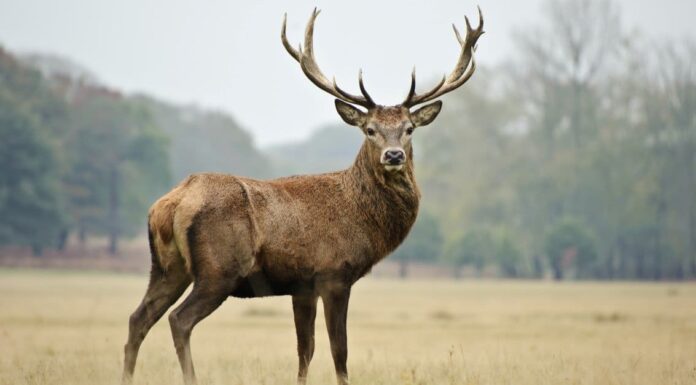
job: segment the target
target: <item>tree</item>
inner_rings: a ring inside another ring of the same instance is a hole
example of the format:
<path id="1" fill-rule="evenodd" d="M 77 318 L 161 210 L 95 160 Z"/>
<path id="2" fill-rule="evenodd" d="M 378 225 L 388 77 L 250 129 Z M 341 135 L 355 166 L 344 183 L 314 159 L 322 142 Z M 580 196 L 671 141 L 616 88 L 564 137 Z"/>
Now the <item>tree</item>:
<path id="1" fill-rule="evenodd" d="M 140 229 L 147 208 L 170 184 L 168 140 L 155 124 L 148 110 L 137 102 L 124 98 L 120 94 L 100 86 L 78 83 L 70 99 L 73 116 L 69 145 L 73 157 L 71 170 L 67 178 L 70 193 L 70 210 L 81 235 L 88 231 L 109 236 L 109 253 L 117 254 L 119 238 L 124 235 L 133 235 Z"/>
<path id="2" fill-rule="evenodd" d="M 577 221 L 570 219 L 565 219 L 551 229 L 545 238 L 545 248 L 546 254 L 553 271 L 555 279 L 559 280 L 563 279 L 566 274 L 570 269 L 574 269 L 578 277 L 585 278 L 596 276 L 597 261 L 597 254 L 595 240 L 587 228 Z"/>
<path id="3" fill-rule="evenodd" d="M 597 241 L 598 252 L 602 257 L 603 268 L 597 273 L 605 277 L 615 276 L 618 235 L 626 224 L 621 222 L 629 215 L 623 200 L 631 190 L 630 176 L 636 160 L 629 155 L 625 132 L 631 125 L 627 120 L 631 113 L 621 115 L 616 113 L 624 102 L 616 88 L 620 82 L 616 77 L 616 73 L 627 68 L 623 66 L 626 39 L 617 8 L 610 0 L 563 0 L 544 2 L 545 19 L 538 26 L 525 28 L 517 33 L 519 53 L 513 67 L 519 69 L 516 75 L 516 83 L 528 90 L 521 100 L 525 104 L 526 143 L 533 151 L 524 163 L 526 171 L 517 181 L 521 223 L 529 237 L 529 242 L 534 254 L 545 247 L 544 235 L 557 225 L 563 217 L 579 218 L 601 236 Z"/>
<path id="4" fill-rule="evenodd" d="M 402 243 L 392 255 L 392 258 L 400 262 L 399 276 L 404 279 L 408 273 L 408 264 L 413 261 L 434 261 L 438 259 L 441 253 L 443 240 L 439 224 L 436 218 L 427 212 L 421 211 L 414 225 L 405 241 Z"/>
<path id="5" fill-rule="evenodd" d="M 274 167 L 274 173 L 279 176 L 308 173 L 324 173 L 347 168 L 354 162 L 357 154 L 363 142 L 364 138 L 360 131 L 341 123 L 323 126 L 314 131 L 310 137 L 303 141 L 287 144 L 275 145 L 265 150 Z M 297 154 L 303 154 L 299 158 Z"/>
<path id="6" fill-rule="evenodd" d="M 467 266 L 473 267 L 479 276 L 485 267 L 490 263 L 493 256 L 495 247 L 492 235 L 488 230 L 481 228 L 475 228 L 467 232 L 461 237 L 454 241 L 448 248 L 447 258 L 454 268 L 455 277 L 460 278 L 462 267 Z"/>
<path id="7" fill-rule="evenodd" d="M 591 239 L 595 256 L 591 266 L 568 266 L 580 278 L 683 279 L 696 276 L 696 176 L 696 43 L 690 41 L 667 43 L 625 33 L 615 3 L 607 0 L 563 0 L 544 2 L 545 18 L 534 26 L 521 29 L 516 33 L 519 50 L 507 69 L 492 77 L 485 71 L 478 71 L 467 89 L 449 98 L 435 129 L 420 138 L 423 156 L 416 157 L 424 191 L 423 205 L 443 222 L 452 260 L 474 266 L 485 260 L 502 274 L 515 274 L 504 254 L 517 258 L 510 247 L 518 249 L 520 269 L 532 268 L 537 276 L 542 276 L 549 233 L 565 227 L 564 218 L 575 218 Z M 554 275 L 563 276 L 563 268 L 555 262 Z M 481 241 L 487 237 L 473 234 L 488 231 L 490 242 Z M 492 251 L 477 253 L 488 242 Z M 506 242 L 500 234 L 515 235 Z M 459 229 L 472 229 L 461 237 Z M 645 55 L 645 47 L 652 47 L 650 55 Z M 511 251 L 498 255 L 498 249 Z"/>
<path id="8" fill-rule="evenodd" d="M 495 240 L 494 260 L 499 268 L 502 276 L 512 278 L 519 277 L 523 272 L 523 255 L 511 237 L 505 234 L 503 234 Z"/>
<path id="9" fill-rule="evenodd" d="M 576 150 L 581 147 L 596 134 L 598 111 L 600 107 L 601 94 L 597 92 L 597 84 L 606 74 L 622 48 L 623 34 L 619 13 L 614 3 L 609 0 L 546 0 L 543 9 L 546 16 L 541 27 L 528 28 L 515 34 L 522 63 L 517 63 L 523 74 L 519 81 L 530 91 L 526 100 L 536 117 L 538 128 L 550 140 L 567 130 L 567 135 L 560 135 L 569 147 Z M 549 143 L 548 151 L 553 152 L 553 143 Z"/>
<path id="10" fill-rule="evenodd" d="M 681 278 L 696 277 L 696 112 L 696 41 L 687 40 L 664 45 L 658 52 L 658 58 L 647 68 L 658 75 L 657 81 L 645 90 L 643 103 L 647 115 L 645 123 L 646 137 L 649 144 L 648 149 L 654 173 L 654 183 L 661 187 L 655 190 L 652 198 L 656 204 L 655 219 L 657 232 L 655 242 L 656 248 L 655 257 L 660 259 L 663 265 L 653 278 L 659 278 L 663 274 Z"/>
<path id="11" fill-rule="evenodd" d="M 49 89 L 39 72 L 23 65 L 12 55 L 0 47 L 0 165 L 0 240 L 0 244 L 7 244 L 31 246 L 35 255 L 41 254 L 43 248 L 56 244 L 57 236 L 65 225 L 64 202 L 60 180 L 65 162 L 59 149 L 61 138 L 67 126 L 67 110 L 64 102 Z"/>
<path id="12" fill-rule="evenodd" d="M 129 98 L 129 100 L 149 110 L 154 123 L 169 139 L 170 144 L 169 157 L 171 172 L 174 181 L 179 181 L 195 172 L 221 172 L 258 178 L 265 178 L 271 175 L 270 161 L 255 147 L 252 136 L 229 115 L 218 111 L 207 111 L 198 107 L 174 105 L 143 96 Z"/>
<path id="13" fill-rule="evenodd" d="M 0 244 L 28 245 L 32 247 L 35 255 L 39 255 L 44 247 L 55 244 L 58 234 L 65 222 L 60 197 L 60 185 L 57 172 L 57 157 L 49 140 L 43 135 L 39 125 L 39 119 L 19 101 L 15 99 L 4 89 L 0 88 L 0 165 L 0 240 Z"/>

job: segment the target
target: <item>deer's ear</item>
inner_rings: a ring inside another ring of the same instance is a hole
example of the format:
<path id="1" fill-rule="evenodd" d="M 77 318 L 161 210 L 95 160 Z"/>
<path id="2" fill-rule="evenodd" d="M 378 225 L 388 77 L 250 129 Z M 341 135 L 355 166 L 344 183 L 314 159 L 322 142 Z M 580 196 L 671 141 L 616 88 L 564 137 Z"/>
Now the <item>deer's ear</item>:
<path id="1" fill-rule="evenodd" d="M 420 126 L 424 126 L 429 124 L 436 118 L 440 111 L 442 106 L 442 101 L 437 101 L 430 104 L 426 105 L 411 113 L 411 116 L 413 123 L 416 127 Z"/>
<path id="2" fill-rule="evenodd" d="M 353 106 L 338 99 L 335 100 L 335 105 L 338 113 L 345 122 L 350 125 L 361 127 L 365 124 L 367 118 L 367 114 L 359 109 Z"/>

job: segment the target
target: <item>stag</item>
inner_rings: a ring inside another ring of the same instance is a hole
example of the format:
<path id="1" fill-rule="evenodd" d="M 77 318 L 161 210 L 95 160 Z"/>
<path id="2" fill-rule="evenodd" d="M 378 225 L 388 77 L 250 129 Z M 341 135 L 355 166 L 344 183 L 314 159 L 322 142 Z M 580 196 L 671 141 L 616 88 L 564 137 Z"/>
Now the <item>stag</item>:
<path id="1" fill-rule="evenodd" d="M 353 164 L 346 170 L 318 175 L 297 176 L 263 181 L 229 175 L 208 173 L 192 175 L 158 200 L 149 211 L 148 227 L 152 262 L 149 284 L 143 300 L 130 318 L 123 375 L 124 385 L 131 382 L 139 348 L 148 331 L 177 300 L 192 282 L 193 288 L 183 303 L 170 313 L 169 321 L 176 350 L 186 385 L 196 384 L 189 338 L 195 325 L 214 311 L 230 296 L 244 298 L 284 295 L 292 296 L 299 359 L 298 384 L 305 384 L 314 349 L 314 328 L 318 298 L 322 299 L 336 375 L 339 385 L 348 384 L 346 323 L 351 286 L 405 239 L 417 216 L 420 193 L 414 177 L 412 135 L 416 129 L 432 122 L 441 110 L 442 102 L 438 100 L 412 111 L 412 107 L 432 101 L 464 84 L 473 74 L 476 68 L 473 56 L 477 41 L 483 33 L 483 18 L 479 9 L 479 25 L 474 29 L 466 18 L 467 33 L 464 39 L 454 26 L 461 53 L 453 71 L 425 93 L 417 93 L 414 69 L 407 98 L 396 106 L 377 105 L 365 89 L 361 73 L 359 79 L 360 96 L 346 92 L 323 74 L 315 60 L 313 42 L 314 23 L 319 13 L 315 8 L 306 27 L 303 47 L 293 48 L 286 38 L 286 16 L 283 21 L 281 36 L 283 45 L 311 82 L 334 97 L 338 114 L 346 123 L 360 128 L 366 137 Z"/>

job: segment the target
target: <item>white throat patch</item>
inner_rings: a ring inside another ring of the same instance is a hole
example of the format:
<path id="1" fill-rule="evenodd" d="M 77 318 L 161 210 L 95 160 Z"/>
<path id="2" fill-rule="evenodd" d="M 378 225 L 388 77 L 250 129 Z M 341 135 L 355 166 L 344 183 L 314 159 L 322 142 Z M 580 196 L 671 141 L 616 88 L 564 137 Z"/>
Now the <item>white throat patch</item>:
<path id="1" fill-rule="evenodd" d="M 399 165 L 384 165 L 385 169 L 388 171 L 398 171 L 402 169 L 403 168 L 403 164 Z"/>

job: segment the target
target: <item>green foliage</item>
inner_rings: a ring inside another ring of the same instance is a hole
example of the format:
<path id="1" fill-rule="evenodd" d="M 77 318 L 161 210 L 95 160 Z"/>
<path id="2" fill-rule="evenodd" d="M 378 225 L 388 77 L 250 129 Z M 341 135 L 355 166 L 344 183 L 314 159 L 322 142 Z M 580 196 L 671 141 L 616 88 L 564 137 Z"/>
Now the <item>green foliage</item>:
<path id="1" fill-rule="evenodd" d="M 58 245 L 68 229 L 72 228 L 84 233 L 109 234 L 112 240 L 112 251 L 116 252 L 116 242 L 120 236 L 134 234 L 142 228 L 144 213 L 153 200 L 170 186 L 167 137 L 155 125 L 146 107 L 103 87 L 58 75 L 48 79 L 0 48 L 0 155 L 3 166 L 0 176 L 0 244 L 31 245 L 37 253 L 45 246 Z"/>
<path id="2" fill-rule="evenodd" d="M 439 224 L 434 216 L 424 211 L 420 212 L 416 221 L 407 238 L 397 249 L 392 255 L 392 259 L 408 261 L 435 261 L 439 258 L 442 251 L 443 238 Z"/>
<path id="3" fill-rule="evenodd" d="M 63 101 L 54 95 L 42 81 L 41 75 L 36 71 L 24 67 L 12 56 L 0 47 L 0 165 L 0 244 L 30 245 L 38 255 L 44 247 L 55 244 L 57 235 L 64 225 L 66 219 L 61 191 L 60 175 L 63 159 L 58 152 L 59 135 L 64 133 L 65 113 Z"/>
<path id="4" fill-rule="evenodd" d="M 493 238 L 489 231 L 479 228 L 467 232 L 461 237 L 452 243 L 448 248 L 447 259 L 457 268 L 464 266 L 471 266 L 480 274 L 484 267 L 490 263 L 495 250 L 495 246 Z"/>
<path id="5" fill-rule="evenodd" d="M 582 278 L 630 278 L 651 279 L 696 277 L 696 112 L 696 42 L 685 41 L 668 44 L 626 37 L 615 6 L 607 0 L 545 2 L 546 18 L 518 35 L 518 51 L 507 67 L 498 68 L 495 75 L 480 69 L 464 89 L 449 96 L 442 114 L 433 127 L 419 133 L 418 176 L 424 191 L 423 205 L 443 222 L 451 262 L 482 268 L 482 264 L 495 266 L 501 275 L 542 275 L 542 256 L 550 256 L 549 266 L 558 277 L 565 271 L 558 261 L 561 246 L 580 248 L 581 254 L 567 268 L 567 275 Z M 655 45 L 655 55 L 646 60 L 642 47 Z M 562 244 L 563 237 L 572 238 L 576 245 Z M 569 225 L 563 218 L 575 218 L 575 225 Z M 509 239 L 501 241 L 501 234 L 509 234 Z M 462 229 L 472 229 L 462 235 Z"/>
<path id="6" fill-rule="evenodd" d="M 502 235 L 496 240 L 494 256 L 496 264 L 500 270 L 502 276 L 514 278 L 525 274 L 524 259 L 522 254 L 513 239 L 506 235 Z"/>
<path id="7" fill-rule="evenodd" d="M 203 111 L 193 107 L 174 106 L 144 96 L 127 97 L 114 90 L 99 85 L 89 73 L 64 59 L 42 55 L 29 55 L 22 62 L 0 48 L 0 155 L 5 164 L 0 175 L 0 244 L 32 245 L 36 251 L 47 245 L 61 244 L 69 231 L 77 231 L 81 238 L 91 235 L 109 235 L 111 253 L 116 253 L 119 237 L 133 235 L 143 230 L 148 206 L 172 185 L 172 172 L 178 181 L 193 172 L 210 171 L 228 172 L 256 177 L 265 177 L 271 174 L 269 162 L 254 146 L 251 137 L 236 124 L 232 118 L 222 113 Z"/>
<path id="8" fill-rule="evenodd" d="M 521 252 L 512 238 L 505 233 L 494 233 L 485 228 L 473 228 L 449 244 L 445 257 L 446 261 L 454 266 L 456 274 L 460 274 L 461 267 L 468 266 L 472 268 L 480 275 L 487 266 L 497 266 L 499 275 L 507 277 L 518 277 L 526 273 L 525 262 Z"/>
<path id="9" fill-rule="evenodd" d="M 55 151 L 50 142 L 41 132 L 38 120 L 32 115 L 32 111 L 15 99 L 5 88 L 0 88 L 0 169 L 0 245 L 15 244 L 31 246 L 37 254 L 42 248 L 54 243 L 63 223 L 64 217 L 61 204 Z"/>
<path id="10" fill-rule="evenodd" d="M 32 245 L 36 251 L 47 245 L 59 243 L 68 230 L 78 231 L 81 237 L 92 235 L 108 235 L 111 241 L 110 251 L 116 253 L 118 239 L 142 231 L 148 206 L 172 185 L 172 171 L 177 179 L 182 179 L 190 173 L 204 171 L 219 171 L 259 177 L 271 175 L 268 160 L 254 148 L 251 137 L 227 115 L 171 105 L 146 97 L 126 97 L 115 91 L 97 84 L 92 76 L 62 58 L 37 55 L 28 56 L 26 60 L 43 71 L 44 75 L 0 48 L 0 156 L 4 162 L 0 179 L 0 244 Z"/>
<path id="11" fill-rule="evenodd" d="M 99 234 L 107 234 L 114 238 L 124 235 L 131 235 L 142 229 L 143 215 L 151 203 L 170 186 L 168 155 L 168 141 L 160 129 L 156 127 L 148 110 L 137 102 L 123 98 L 102 88 L 82 85 L 81 91 L 85 98 L 73 104 L 71 129 L 69 139 L 73 157 L 70 171 L 66 177 L 70 195 L 70 210 L 75 224 L 82 231 Z"/>
<path id="12" fill-rule="evenodd" d="M 390 258 L 399 262 L 401 267 L 400 274 L 404 278 L 407 274 L 407 266 L 409 262 L 415 261 L 428 262 L 432 263 L 438 260 L 442 252 L 443 238 L 440 226 L 436 218 L 425 211 L 421 211 L 408 236 L 404 242 L 394 251 Z"/>
<path id="13" fill-rule="evenodd" d="M 597 251 L 594 237 L 591 235 L 589 229 L 578 221 L 567 219 L 560 222 L 549 231 L 545 238 L 545 250 L 549 263 L 553 269 L 555 278 L 559 279 L 563 278 L 565 272 L 570 269 L 575 269 L 577 276 L 583 278 L 592 277 L 597 275 Z"/>
<path id="14" fill-rule="evenodd" d="M 211 112 L 188 106 L 178 106 L 141 96 L 133 99 L 151 112 L 154 122 L 170 140 L 169 160 L 174 181 L 180 181 L 190 174 L 198 172 L 221 172 L 260 178 L 264 178 L 272 175 L 270 162 L 254 145 L 252 137 L 237 124 L 232 117 L 220 112 Z"/>
<path id="15" fill-rule="evenodd" d="M 696 275 L 696 50 L 694 41 L 652 41 L 628 35 L 611 0 L 563 0 L 544 3 L 545 18 L 517 34 L 516 49 L 509 62 L 499 68 L 479 68 L 467 86 L 447 96 L 440 118 L 414 135 L 417 175 L 423 194 L 420 217 L 408 239 L 393 255 L 398 261 L 435 260 L 440 254 L 459 271 L 462 266 L 510 277 L 542 276 L 548 268 L 558 277 L 613 279 L 693 279 Z M 363 138 L 358 130 L 340 125 L 323 128 L 306 141 L 269 148 L 264 155 L 255 149 L 251 138 L 227 115 L 163 103 L 147 97 L 127 97 L 84 81 L 51 76 L 50 82 L 0 49 L 0 156 L 4 159 L 0 177 L 0 243 L 50 245 L 61 227 L 117 236 L 133 234 L 143 223 L 144 210 L 161 191 L 194 171 L 218 171 L 259 177 L 334 170 L 350 166 Z M 647 58 L 644 47 L 653 47 Z"/>
<path id="16" fill-rule="evenodd" d="M 363 136 L 359 129 L 344 124 L 323 126 L 316 131 L 306 140 L 296 143 L 272 146 L 265 151 L 274 166 L 274 174 L 279 177 L 293 174 L 329 172 L 347 168 L 353 163 L 363 141 Z"/>

